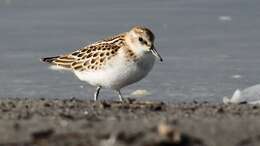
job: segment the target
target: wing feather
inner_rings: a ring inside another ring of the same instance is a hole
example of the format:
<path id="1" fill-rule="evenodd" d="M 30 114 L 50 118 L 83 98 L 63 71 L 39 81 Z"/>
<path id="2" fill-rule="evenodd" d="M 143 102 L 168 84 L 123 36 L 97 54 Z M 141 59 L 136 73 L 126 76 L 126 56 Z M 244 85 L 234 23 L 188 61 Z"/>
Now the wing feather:
<path id="1" fill-rule="evenodd" d="M 53 57 L 48 57 L 40 59 L 44 62 L 61 67 L 66 69 L 79 71 L 90 70 L 94 70 L 101 69 L 107 62 L 109 60 L 118 53 L 118 51 L 124 44 L 124 34 L 119 34 L 119 35 L 102 40 L 104 41 L 99 41 L 90 45 L 86 46 L 71 53 Z"/>
<path id="2" fill-rule="evenodd" d="M 120 46 L 108 43 L 102 43 L 94 45 L 89 46 L 86 48 L 80 49 L 69 54 L 61 55 L 60 56 L 43 58 L 42 61 L 68 69 L 80 71 L 89 70 L 96 70 L 101 68 L 105 65 L 107 61 L 117 54 L 118 50 L 121 48 Z"/>

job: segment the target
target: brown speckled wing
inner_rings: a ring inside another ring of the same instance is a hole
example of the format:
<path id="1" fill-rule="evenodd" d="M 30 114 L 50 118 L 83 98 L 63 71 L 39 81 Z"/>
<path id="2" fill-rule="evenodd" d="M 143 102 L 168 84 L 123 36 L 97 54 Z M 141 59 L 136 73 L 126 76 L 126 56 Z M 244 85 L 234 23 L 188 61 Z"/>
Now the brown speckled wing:
<path id="1" fill-rule="evenodd" d="M 99 41 L 93 44 L 93 45 L 97 44 L 101 44 L 105 42 L 107 43 L 114 44 L 119 46 L 123 46 L 125 41 L 124 42 L 125 37 L 125 33 L 120 34 L 116 35 L 115 35 L 107 38 L 101 41 Z"/>
<path id="2" fill-rule="evenodd" d="M 81 71 L 88 70 L 97 70 L 102 68 L 107 62 L 109 60 L 118 53 L 118 51 L 121 47 L 117 45 L 109 43 L 99 43 L 101 44 L 91 45 L 86 48 L 79 50 L 80 53 L 76 56 L 80 58 L 72 63 L 72 68 L 75 70 Z"/>
<path id="3" fill-rule="evenodd" d="M 73 52 L 72 53 L 58 56 L 52 59 L 50 63 L 64 68 L 71 69 L 79 71 L 90 70 L 97 70 L 103 67 L 107 62 L 109 60 L 114 56 L 115 56 L 120 48 L 125 44 L 124 39 L 124 33 L 118 35 L 107 38 L 101 41 L 96 42 L 83 48 Z"/>
<path id="4" fill-rule="evenodd" d="M 69 54 L 58 57 L 57 59 L 53 61 L 53 63 L 59 66 L 66 68 L 70 68 L 77 71 L 92 70 L 97 70 L 102 68 L 106 63 L 109 60 L 118 53 L 118 50 L 122 47 L 120 46 L 109 43 L 107 43 L 103 42 L 105 43 L 94 44 L 78 50 Z"/>

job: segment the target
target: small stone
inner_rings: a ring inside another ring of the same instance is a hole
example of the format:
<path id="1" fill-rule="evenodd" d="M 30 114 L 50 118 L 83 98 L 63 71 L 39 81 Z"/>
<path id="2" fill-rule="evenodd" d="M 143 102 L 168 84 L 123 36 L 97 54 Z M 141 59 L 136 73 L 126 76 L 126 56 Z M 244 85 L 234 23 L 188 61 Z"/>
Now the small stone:
<path id="1" fill-rule="evenodd" d="M 231 21 L 232 19 L 232 17 L 230 16 L 219 16 L 219 20 L 224 21 Z"/>
<path id="2" fill-rule="evenodd" d="M 131 93 L 132 96 L 138 97 L 142 97 L 147 96 L 152 94 L 148 91 L 143 89 L 138 89 L 140 90 L 137 90 Z"/>
<path id="3" fill-rule="evenodd" d="M 220 107 L 221 108 L 217 108 L 216 110 L 216 113 L 224 113 L 224 109 Z"/>
<path id="4" fill-rule="evenodd" d="M 54 130 L 52 129 L 45 129 L 47 130 L 42 130 L 31 133 L 33 134 L 31 135 L 33 139 L 42 139 L 47 138 L 54 134 Z"/>
<path id="5" fill-rule="evenodd" d="M 88 115 L 90 113 L 88 111 L 84 111 L 84 115 Z"/>
<path id="6" fill-rule="evenodd" d="M 117 140 L 115 135 L 111 135 L 111 137 L 107 139 L 103 140 L 100 141 L 100 146 L 114 146 L 116 144 Z"/>
<path id="7" fill-rule="evenodd" d="M 235 74 L 237 75 L 232 75 L 232 78 L 237 79 L 243 78 L 242 77 L 242 75 L 241 75 Z"/>
<path id="8" fill-rule="evenodd" d="M 101 108 L 103 109 L 108 108 L 112 106 L 110 104 L 106 102 L 102 102 L 100 105 L 100 109 Z"/>
<path id="9" fill-rule="evenodd" d="M 15 130 L 20 130 L 21 129 L 21 125 L 18 123 L 14 123 L 13 127 L 14 127 Z"/>
<path id="10" fill-rule="evenodd" d="M 50 107 L 52 105 L 50 103 L 46 102 L 42 105 L 45 107 Z"/>
<path id="11" fill-rule="evenodd" d="M 82 84 L 80 87 L 81 88 L 83 88 L 81 89 L 85 88 Z"/>
<path id="12" fill-rule="evenodd" d="M 158 133 L 160 136 L 165 138 L 175 143 L 180 143 L 181 141 L 181 134 L 180 130 L 164 122 L 162 122 L 158 125 L 157 129 L 158 127 Z"/>
<path id="13" fill-rule="evenodd" d="M 61 120 L 60 123 L 61 126 L 63 127 L 67 127 L 69 123 L 67 123 L 69 122 L 65 120 Z"/>

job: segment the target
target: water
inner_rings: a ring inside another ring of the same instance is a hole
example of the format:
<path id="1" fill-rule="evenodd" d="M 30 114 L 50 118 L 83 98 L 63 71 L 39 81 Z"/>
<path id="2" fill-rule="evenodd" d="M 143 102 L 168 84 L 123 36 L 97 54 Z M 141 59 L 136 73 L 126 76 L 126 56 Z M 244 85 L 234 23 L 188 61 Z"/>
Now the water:
<path id="1" fill-rule="evenodd" d="M 220 0 L 216 1 L 210 0 L 134 0 L 130 1 L 124 0 L 97 1 L 76 0 L 0 0 L 0 97 L 33 97 L 38 98 L 42 97 L 63 98 L 75 97 L 88 99 L 92 98 L 94 88 L 79 81 L 72 73 L 52 71 L 48 69 L 47 65 L 41 63 L 38 58 L 69 52 L 86 44 L 116 33 L 126 31 L 133 25 L 142 24 L 151 28 L 156 33 L 156 46 L 164 59 L 164 63 L 157 62 L 151 73 L 143 80 L 122 90 L 124 94 L 129 94 L 138 89 L 147 89 L 152 95 L 144 98 L 177 102 L 182 101 L 202 100 L 220 102 L 223 96 L 231 96 L 235 89 L 248 87 L 260 82 L 260 40 L 260 21 L 259 0 L 246 1 L 242 0 Z M 103 90 L 101 96 L 112 97 L 116 96 L 109 90 Z"/>

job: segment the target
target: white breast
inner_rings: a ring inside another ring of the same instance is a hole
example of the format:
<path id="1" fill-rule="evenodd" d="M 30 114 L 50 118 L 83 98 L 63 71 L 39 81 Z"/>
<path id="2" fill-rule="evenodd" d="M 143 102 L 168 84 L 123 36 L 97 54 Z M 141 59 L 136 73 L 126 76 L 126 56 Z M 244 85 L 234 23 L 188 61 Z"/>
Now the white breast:
<path id="1" fill-rule="evenodd" d="M 85 81 L 94 86 L 101 86 L 106 88 L 110 88 L 116 90 L 120 89 L 123 87 L 138 81 L 145 77 L 150 71 L 152 68 L 154 64 L 155 58 L 151 53 L 146 53 L 148 54 L 142 55 L 144 56 L 136 61 L 137 62 L 131 61 L 127 61 L 124 55 L 119 54 L 112 59 L 103 69 L 94 71 L 85 71 L 81 72 L 75 71 L 75 73 L 80 80 Z"/>

